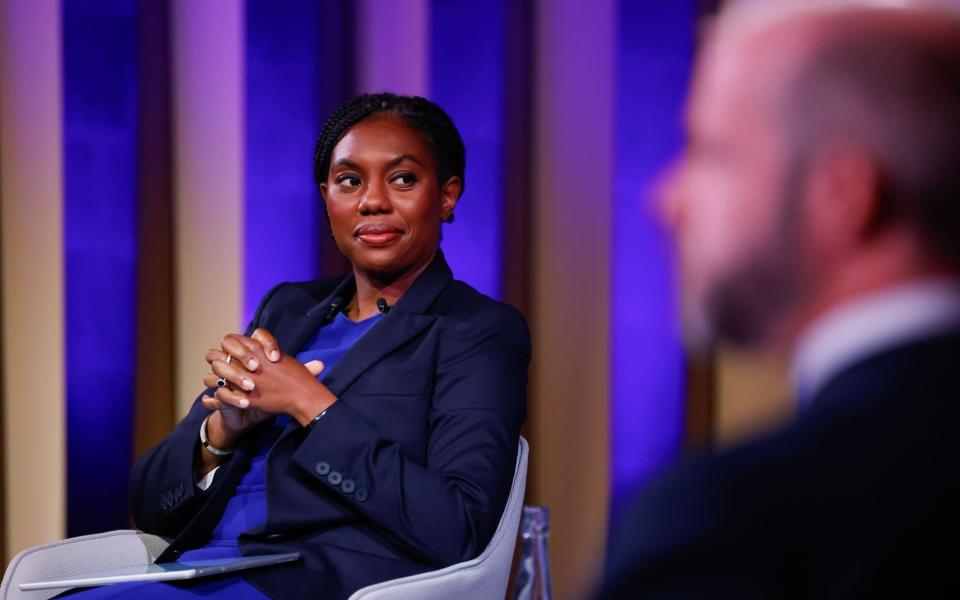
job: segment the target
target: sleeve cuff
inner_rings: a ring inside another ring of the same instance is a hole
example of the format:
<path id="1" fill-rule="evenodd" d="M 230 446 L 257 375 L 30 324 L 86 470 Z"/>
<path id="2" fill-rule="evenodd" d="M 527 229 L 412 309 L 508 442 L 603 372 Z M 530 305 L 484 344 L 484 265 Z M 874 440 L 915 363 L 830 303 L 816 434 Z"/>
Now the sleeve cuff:
<path id="1" fill-rule="evenodd" d="M 196 483 L 197 488 L 202 491 L 206 491 L 212 484 L 216 473 L 220 466 L 217 466 L 209 472 L 202 478 Z"/>

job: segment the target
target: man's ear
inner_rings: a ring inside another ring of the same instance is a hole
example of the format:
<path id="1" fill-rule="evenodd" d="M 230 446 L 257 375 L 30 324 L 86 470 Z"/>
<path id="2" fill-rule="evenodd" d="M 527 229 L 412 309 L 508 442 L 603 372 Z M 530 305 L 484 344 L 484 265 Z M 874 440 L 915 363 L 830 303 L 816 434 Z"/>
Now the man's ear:
<path id="1" fill-rule="evenodd" d="M 878 162 L 869 150 L 857 144 L 835 142 L 826 144 L 817 152 L 808 163 L 805 191 L 803 202 L 810 233 L 821 242 L 836 246 L 847 246 L 859 243 L 872 234 L 883 221 L 885 213 L 882 185 L 882 171 Z"/>
<path id="2" fill-rule="evenodd" d="M 457 176 L 451 176 L 443 185 L 441 192 L 441 217 L 444 222 L 448 222 L 452 221 L 455 208 L 462 192 L 462 180 Z"/>

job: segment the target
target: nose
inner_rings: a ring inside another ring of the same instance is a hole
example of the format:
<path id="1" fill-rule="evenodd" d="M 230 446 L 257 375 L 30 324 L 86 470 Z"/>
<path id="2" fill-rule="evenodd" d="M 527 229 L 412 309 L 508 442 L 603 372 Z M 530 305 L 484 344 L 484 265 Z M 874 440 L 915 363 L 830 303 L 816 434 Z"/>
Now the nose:
<path id="1" fill-rule="evenodd" d="M 376 214 L 388 213 L 392 211 L 392 205 L 390 201 L 388 191 L 385 184 L 377 181 L 372 181 L 367 187 L 365 193 L 361 196 L 358 208 L 359 213 L 364 216 Z"/>

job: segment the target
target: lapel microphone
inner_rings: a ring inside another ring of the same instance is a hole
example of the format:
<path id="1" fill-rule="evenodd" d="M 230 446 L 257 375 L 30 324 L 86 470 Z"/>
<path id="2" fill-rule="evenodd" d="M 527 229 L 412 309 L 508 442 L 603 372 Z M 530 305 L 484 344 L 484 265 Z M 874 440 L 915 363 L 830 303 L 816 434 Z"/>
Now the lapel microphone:
<path id="1" fill-rule="evenodd" d="M 340 296 L 336 296 L 330 306 L 327 314 L 324 319 L 324 323 L 328 323 L 334 319 L 337 313 L 343 310 L 344 306 L 344 299 Z"/>
<path id="2" fill-rule="evenodd" d="M 382 315 L 386 315 L 391 309 L 384 298 L 379 298 L 376 302 L 377 307 L 379 311 Z"/>

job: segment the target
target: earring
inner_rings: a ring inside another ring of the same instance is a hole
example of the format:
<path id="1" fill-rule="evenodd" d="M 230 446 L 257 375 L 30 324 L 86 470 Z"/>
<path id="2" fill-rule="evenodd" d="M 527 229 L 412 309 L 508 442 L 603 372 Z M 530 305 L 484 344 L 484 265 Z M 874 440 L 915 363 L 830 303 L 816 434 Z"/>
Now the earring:
<path id="1" fill-rule="evenodd" d="M 445 222 L 449 224 L 450 224 L 454 223 L 455 217 L 454 213 L 452 211 L 449 216 L 446 218 Z"/>

